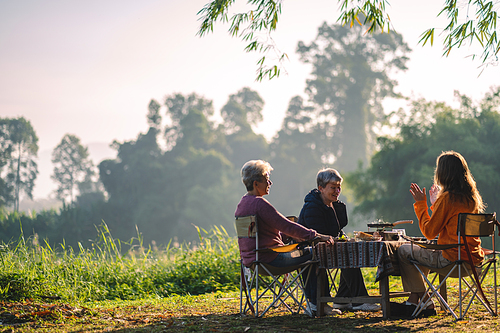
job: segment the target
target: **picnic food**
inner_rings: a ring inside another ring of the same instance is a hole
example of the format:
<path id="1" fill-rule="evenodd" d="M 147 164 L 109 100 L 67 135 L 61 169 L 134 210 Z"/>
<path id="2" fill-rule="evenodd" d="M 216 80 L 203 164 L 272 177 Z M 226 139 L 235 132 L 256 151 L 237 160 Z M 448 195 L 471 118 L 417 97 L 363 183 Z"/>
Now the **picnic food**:
<path id="1" fill-rule="evenodd" d="M 360 231 L 359 231 L 357 235 L 358 238 L 364 240 L 373 240 L 373 235 Z"/>
<path id="2" fill-rule="evenodd" d="M 340 236 L 335 238 L 336 241 L 341 241 L 341 242 L 345 241 L 349 240 L 348 239 L 345 234 L 343 234 Z"/>

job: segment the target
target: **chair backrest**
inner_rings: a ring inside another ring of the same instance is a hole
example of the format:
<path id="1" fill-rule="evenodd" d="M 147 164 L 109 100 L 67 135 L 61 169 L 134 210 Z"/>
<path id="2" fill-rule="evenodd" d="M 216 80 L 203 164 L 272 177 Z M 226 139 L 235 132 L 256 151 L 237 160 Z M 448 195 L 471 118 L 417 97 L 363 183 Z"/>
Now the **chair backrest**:
<path id="1" fill-rule="evenodd" d="M 457 233 L 460 239 L 461 234 L 466 237 L 491 237 L 493 250 L 492 253 L 495 257 L 494 261 L 496 264 L 495 239 L 495 226 L 498 226 L 498 222 L 496 219 L 496 213 L 486 214 L 482 214 L 460 213 L 458 219 Z M 481 283 L 482 279 L 479 279 L 479 275 L 477 270 L 472 270 L 474 283 L 477 287 L 476 293 L 477 291 L 482 298 L 481 302 L 488 310 L 492 314 L 496 316 L 497 310 L 496 279 L 496 274 L 495 277 L 495 307 L 494 311 L 485 295 Z M 464 244 L 468 257 L 468 262 L 472 264 L 473 258 L 466 242 L 464 240 Z M 462 298 L 459 296 L 460 316 L 462 318 Z M 461 251 L 459 250 L 458 258 L 461 259 Z M 473 297 L 470 301 L 469 306 L 472 303 Z M 496 271 L 496 266 L 494 266 L 494 271 Z M 461 288 L 459 283 L 459 293 Z M 467 307 L 466 312 L 467 312 L 469 307 Z"/>
<path id="2" fill-rule="evenodd" d="M 256 238 L 257 234 L 257 219 L 255 215 L 251 215 L 249 216 L 239 217 L 235 217 L 235 226 L 238 238 Z"/>
<path id="3" fill-rule="evenodd" d="M 470 237 L 484 237 L 491 236 L 494 234 L 496 218 L 496 213 L 484 214 L 460 213 L 458 219 L 457 230 L 457 234 L 462 233 L 462 230 L 464 230 L 465 236 Z M 464 228 L 460 229 L 463 224 Z"/>

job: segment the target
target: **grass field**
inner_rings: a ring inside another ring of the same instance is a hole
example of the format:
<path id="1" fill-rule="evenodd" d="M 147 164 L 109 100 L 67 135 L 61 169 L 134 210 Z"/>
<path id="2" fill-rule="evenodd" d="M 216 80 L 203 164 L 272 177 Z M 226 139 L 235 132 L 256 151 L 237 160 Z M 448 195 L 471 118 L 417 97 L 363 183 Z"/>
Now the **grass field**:
<path id="1" fill-rule="evenodd" d="M 68 249 L 63 246 L 57 249 L 40 245 L 37 239 L 20 240 L 15 243 L 3 245 L 0 249 L 1 268 L 0 273 L 0 332 L 286 332 L 342 332 L 361 331 L 402 332 L 473 332 L 477 331 L 500 332 L 500 320 L 490 315 L 476 303 L 464 321 L 456 322 L 451 315 L 440 312 L 434 317 L 415 319 L 382 319 L 382 312 L 345 312 L 341 315 L 313 319 L 303 314 L 289 314 L 282 308 L 273 309 L 263 319 L 240 315 L 238 284 L 239 274 L 237 245 L 235 239 L 228 236 L 225 230 L 217 228 L 208 232 L 199 229 L 200 242 L 196 244 L 168 245 L 162 248 L 144 247 L 139 237 L 131 242 L 123 243 L 112 238 L 104 225 L 95 244 L 89 249 Z M 374 283 L 375 269 L 366 268 L 362 271 L 370 294 L 378 294 L 378 285 Z M 391 290 L 401 290 L 400 277 L 390 277 Z M 449 296 L 452 302 L 457 293 L 455 284 L 449 283 Z M 487 293 L 492 294 L 492 280 L 490 275 L 485 282 Z"/>
<path id="2" fill-rule="evenodd" d="M 30 301 L 16 302 L 3 302 L 0 317 L 2 321 L 7 320 L 11 323 L 1 326 L 0 332 L 171 332 L 345 332 L 360 331 L 403 332 L 457 332 L 461 331 L 472 332 L 500 332 L 500 320 L 475 307 L 467 316 L 465 321 L 455 322 L 453 317 L 439 311 L 436 316 L 418 319 L 395 319 L 383 320 L 381 312 L 345 312 L 341 315 L 319 318 L 311 318 L 303 314 L 289 314 L 282 308 L 275 309 L 263 318 L 239 315 L 239 295 L 236 291 L 230 293 L 212 293 L 195 296 L 175 296 L 164 298 L 155 298 L 130 301 L 102 301 L 79 305 L 71 305 L 60 303 L 47 303 Z"/>

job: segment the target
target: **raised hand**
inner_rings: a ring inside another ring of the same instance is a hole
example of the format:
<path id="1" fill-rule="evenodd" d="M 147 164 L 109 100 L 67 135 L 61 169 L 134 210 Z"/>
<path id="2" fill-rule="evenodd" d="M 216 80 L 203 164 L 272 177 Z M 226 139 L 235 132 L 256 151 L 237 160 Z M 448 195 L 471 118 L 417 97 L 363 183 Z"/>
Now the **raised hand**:
<path id="1" fill-rule="evenodd" d="M 430 189 L 429 192 L 429 197 L 431 205 L 433 205 L 437 198 L 437 196 L 439 192 L 439 186 L 433 184 Z"/>
<path id="2" fill-rule="evenodd" d="M 410 193 L 411 193 L 415 201 L 421 201 L 426 200 L 425 186 L 422 190 L 416 183 L 411 183 L 410 189 Z"/>

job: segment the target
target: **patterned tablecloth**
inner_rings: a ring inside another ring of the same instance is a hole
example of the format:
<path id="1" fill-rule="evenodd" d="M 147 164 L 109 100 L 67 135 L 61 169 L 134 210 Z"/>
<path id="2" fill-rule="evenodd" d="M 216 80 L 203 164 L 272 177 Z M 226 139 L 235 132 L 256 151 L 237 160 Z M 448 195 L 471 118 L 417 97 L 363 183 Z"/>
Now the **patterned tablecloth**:
<path id="1" fill-rule="evenodd" d="M 333 244 L 322 243 L 318 243 L 314 248 L 319 264 L 319 268 L 349 268 L 372 267 L 377 267 L 376 282 L 385 276 L 394 275 L 400 275 L 397 254 L 396 252 L 398 247 L 406 242 L 394 241 L 382 241 L 376 242 L 363 241 L 359 242 L 337 242 Z"/>

